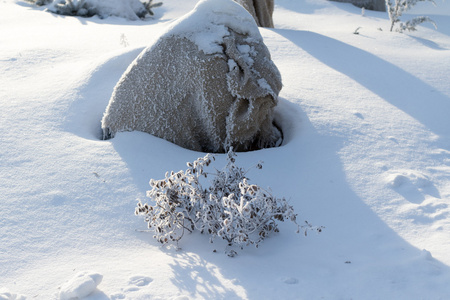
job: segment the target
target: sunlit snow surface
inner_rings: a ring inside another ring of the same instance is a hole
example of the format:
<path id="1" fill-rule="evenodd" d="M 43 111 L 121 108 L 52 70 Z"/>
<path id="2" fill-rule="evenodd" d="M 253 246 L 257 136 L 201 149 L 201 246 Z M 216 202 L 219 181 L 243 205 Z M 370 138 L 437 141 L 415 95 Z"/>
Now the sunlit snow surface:
<path id="1" fill-rule="evenodd" d="M 281 120 L 285 139 L 282 147 L 238 154 L 237 163 L 247 168 L 263 160 L 263 170 L 253 170 L 247 174 L 252 182 L 271 189 L 274 195 L 288 198 L 299 214 L 298 219 L 327 227 L 320 235 L 298 236 L 292 223 L 280 224 L 281 232 L 268 239 L 257 249 L 238 250 L 238 256 L 230 258 L 223 254 L 224 242 L 209 244 L 207 235 L 194 234 L 183 237 L 180 251 L 160 247 L 150 233 L 135 230 L 146 230 L 146 223 L 132 214 L 138 199 L 148 201 L 145 196 L 150 178 L 161 179 L 166 171 L 186 169 L 185 163 L 205 154 L 186 150 L 142 132 L 120 133 L 113 139 L 101 142 L 100 120 L 117 81 L 141 50 L 165 32 L 172 21 L 190 11 L 196 5 L 196 0 L 165 0 L 153 19 L 130 21 L 115 17 L 100 20 L 58 16 L 20 1 L 1 0 L 0 17 L 0 299 L 58 299 L 69 283 L 78 291 L 89 291 L 75 284 L 78 274 L 103 276 L 102 282 L 84 299 L 444 299 L 450 294 L 450 96 L 450 10 L 448 1 L 436 1 L 438 8 L 419 6 L 439 25 L 436 31 L 427 23 L 412 33 L 391 33 L 386 13 L 364 11 L 351 5 L 320 0 L 276 0 L 274 17 L 275 29 L 261 29 L 261 33 L 283 78 L 277 117 Z M 225 157 L 218 154 L 214 167 L 223 168 Z"/>

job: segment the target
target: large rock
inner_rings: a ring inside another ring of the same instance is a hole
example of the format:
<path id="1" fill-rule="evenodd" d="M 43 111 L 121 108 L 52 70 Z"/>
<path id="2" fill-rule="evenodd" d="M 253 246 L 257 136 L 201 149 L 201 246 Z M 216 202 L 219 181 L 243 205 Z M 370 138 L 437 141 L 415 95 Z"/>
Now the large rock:
<path id="1" fill-rule="evenodd" d="M 273 110 L 277 103 L 277 96 L 282 86 L 279 72 L 272 61 L 254 20 L 244 8 L 231 0 L 203 0 L 188 14 L 175 24 L 153 45 L 145 49 L 129 67 L 116 86 L 102 120 L 102 127 L 105 138 L 113 137 L 117 132 L 134 130 L 146 132 L 192 150 L 208 152 L 225 152 L 231 146 L 237 151 L 245 151 L 280 145 L 282 134 L 273 121 Z"/>
<path id="2" fill-rule="evenodd" d="M 258 26 L 262 27 L 266 27 L 273 28 L 274 26 L 272 15 L 274 10 L 274 0 L 234 0 L 240 4 L 252 15 L 256 22 Z"/>

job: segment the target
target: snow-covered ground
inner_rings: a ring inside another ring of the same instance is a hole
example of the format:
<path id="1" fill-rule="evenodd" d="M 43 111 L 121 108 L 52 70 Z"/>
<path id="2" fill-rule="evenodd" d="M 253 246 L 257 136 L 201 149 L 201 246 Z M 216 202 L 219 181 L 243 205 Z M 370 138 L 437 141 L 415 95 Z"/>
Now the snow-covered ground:
<path id="1" fill-rule="evenodd" d="M 146 228 L 146 223 L 133 214 L 138 199 L 145 201 L 149 178 L 161 179 L 166 171 L 185 169 L 187 163 L 205 154 L 186 150 L 145 133 L 121 133 L 109 141 L 100 141 L 100 122 L 113 88 L 122 74 L 143 48 L 159 36 L 171 21 L 185 14 L 195 6 L 197 0 L 165 0 L 162 7 L 155 9 L 156 17 L 142 21 L 128 21 L 117 17 L 88 19 L 53 15 L 20 0 L 0 0 L 0 299 L 55 299 L 89 294 L 86 299 L 450 299 L 450 71 L 450 2 L 437 0 L 437 9 L 427 3 L 411 11 L 418 15 L 422 10 L 438 24 L 436 31 L 427 23 L 412 33 L 390 33 L 387 13 L 364 11 L 351 5 L 320 0 L 276 0 L 274 19 L 276 29 L 260 29 L 265 41 L 282 75 L 284 84 L 277 113 L 286 137 L 282 147 L 238 154 L 237 163 L 248 168 L 262 159 L 263 169 L 249 172 L 250 181 L 272 189 L 274 195 L 288 198 L 302 219 L 327 228 L 320 234 L 298 235 L 291 223 L 281 223 L 281 232 L 268 239 L 257 249 L 248 247 L 233 259 L 223 255 L 223 242 L 208 243 L 208 237 L 196 233 L 185 237 L 181 243 L 182 251 L 159 246 L 150 233 L 136 231 Z M 221 169 L 225 160 L 224 155 L 217 155 L 215 166 Z"/>

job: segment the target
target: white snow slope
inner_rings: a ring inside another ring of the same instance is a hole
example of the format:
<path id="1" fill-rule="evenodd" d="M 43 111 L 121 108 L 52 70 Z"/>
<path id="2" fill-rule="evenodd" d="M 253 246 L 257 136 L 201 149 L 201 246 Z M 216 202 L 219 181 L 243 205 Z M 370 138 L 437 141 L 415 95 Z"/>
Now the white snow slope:
<path id="1" fill-rule="evenodd" d="M 146 223 L 133 214 L 138 199 L 144 200 L 150 178 L 161 179 L 166 171 L 186 169 L 185 163 L 205 154 L 186 150 L 147 134 L 137 132 L 123 133 L 108 141 L 99 140 L 101 118 L 116 82 L 140 51 L 162 33 L 170 22 L 191 10 L 196 0 L 165 0 L 154 19 L 131 21 L 113 17 L 102 20 L 57 16 L 18 0 L 0 0 L 0 299 L 62 299 L 72 297 L 91 299 L 450 299 L 450 2 L 439 0 L 437 9 L 425 11 L 438 25 L 437 31 L 427 24 L 414 33 L 390 33 L 387 14 L 362 10 L 351 5 L 320 0 L 276 0 L 274 19 L 277 29 L 261 29 L 261 33 L 283 77 L 284 86 L 277 112 L 285 134 L 283 147 L 238 154 L 237 163 L 248 168 L 262 159 L 263 170 L 252 170 L 248 175 L 252 182 L 272 189 L 274 195 L 289 198 L 301 220 L 326 227 L 322 234 L 298 235 L 291 223 L 281 223 L 281 232 L 266 240 L 258 249 L 249 246 L 232 259 L 223 254 L 224 244 L 220 241 L 210 244 L 207 236 L 194 233 L 183 238 L 180 251 L 159 246 L 150 233 L 135 231 L 146 228 Z M 217 155 L 216 168 L 222 168 L 225 156 Z"/>

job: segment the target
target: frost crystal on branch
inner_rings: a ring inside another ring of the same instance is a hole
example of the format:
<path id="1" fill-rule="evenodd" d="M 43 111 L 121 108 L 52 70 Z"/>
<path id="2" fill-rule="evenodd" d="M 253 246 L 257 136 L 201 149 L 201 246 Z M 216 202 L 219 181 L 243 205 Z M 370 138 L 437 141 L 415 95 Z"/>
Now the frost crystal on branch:
<path id="1" fill-rule="evenodd" d="M 398 32 L 402 32 L 405 30 L 412 31 L 416 31 L 416 26 L 424 22 L 429 22 L 433 24 L 436 29 L 436 24 L 429 17 L 419 16 L 421 17 L 416 17 L 410 20 L 405 23 L 400 22 L 400 18 L 404 12 L 410 9 L 419 2 L 423 2 L 428 1 L 435 5 L 434 0 L 386 0 L 386 4 L 389 17 L 391 24 L 390 31 L 392 31 L 396 23 L 399 23 L 399 27 L 397 29 Z"/>
<path id="2" fill-rule="evenodd" d="M 151 189 L 146 194 L 156 203 L 152 206 L 138 202 L 135 214 L 144 216 L 149 228 L 153 229 L 155 239 L 164 244 L 171 242 L 178 243 L 183 236 L 186 230 L 190 232 L 196 230 L 211 235 L 211 242 L 216 236 L 224 239 L 230 247 L 235 246 L 242 248 L 249 245 L 257 246 L 273 232 L 279 232 L 277 221 L 291 220 L 297 227 L 297 233 L 300 229 L 309 230 L 321 231 L 323 227 L 314 227 L 307 222 L 305 226 L 300 226 L 296 223 L 297 215 L 286 199 L 273 197 L 269 192 L 255 184 L 250 184 L 245 175 L 248 171 L 235 165 L 235 154 L 231 149 L 227 155 L 227 164 L 224 169 L 209 173 L 204 171 L 215 158 L 209 154 L 191 163 L 187 163 L 188 169 L 184 171 L 166 173 L 164 180 L 150 180 Z M 207 189 L 202 186 L 202 179 L 213 176 Z M 228 255 L 233 256 L 237 253 L 233 250 L 229 250 Z M 262 164 L 258 163 L 255 168 L 262 169 Z"/>

